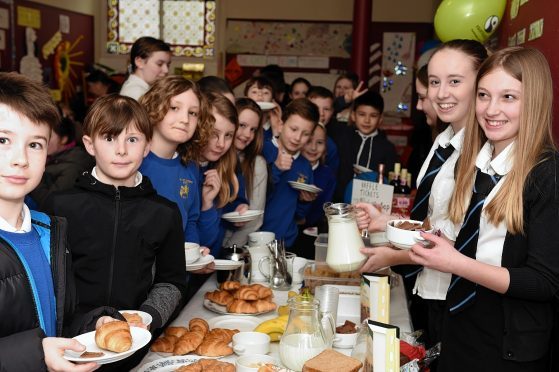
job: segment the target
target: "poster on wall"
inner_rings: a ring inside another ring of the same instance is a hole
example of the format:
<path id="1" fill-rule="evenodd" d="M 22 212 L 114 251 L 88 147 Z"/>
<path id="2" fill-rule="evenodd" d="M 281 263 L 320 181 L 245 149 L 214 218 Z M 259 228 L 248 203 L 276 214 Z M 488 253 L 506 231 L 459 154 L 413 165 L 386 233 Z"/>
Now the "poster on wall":
<path id="1" fill-rule="evenodd" d="M 380 89 L 385 103 L 385 116 L 398 117 L 410 117 L 412 101 L 413 67 L 415 56 L 415 43 L 416 37 L 415 33 L 391 32 L 385 32 L 383 35 L 383 52 Z"/>

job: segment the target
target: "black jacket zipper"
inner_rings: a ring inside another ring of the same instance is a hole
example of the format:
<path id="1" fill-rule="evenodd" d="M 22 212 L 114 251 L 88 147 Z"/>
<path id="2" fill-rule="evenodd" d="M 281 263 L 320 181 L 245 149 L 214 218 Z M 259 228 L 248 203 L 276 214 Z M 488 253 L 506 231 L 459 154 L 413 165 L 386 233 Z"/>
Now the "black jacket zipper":
<path id="1" fill-rule="evenodd" d="M 109 278 L 107 296 L 106 305 L 110 306 L 111 302 L 110 301 L 112 293 L 113 273 L 114 269 L 115 253 L 117 241 L 118 223 L 119 219 L 120 201 L 120 192 L 117 187 L 115 197 L 115 210 L 114 223 L 113 240 L 111 250 L 111 258 L 109 272 Z"/>

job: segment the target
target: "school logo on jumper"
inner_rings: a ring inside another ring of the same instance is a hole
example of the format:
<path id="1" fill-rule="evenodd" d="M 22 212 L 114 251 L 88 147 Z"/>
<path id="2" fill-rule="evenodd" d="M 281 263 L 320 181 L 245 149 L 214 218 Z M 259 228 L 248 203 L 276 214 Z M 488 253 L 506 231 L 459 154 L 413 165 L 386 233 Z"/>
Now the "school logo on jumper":
<path id="1" fill-rule="evenodd" d="M 181 178 L 180 180 L 181 184 L 179 194 L 182 199 L 186 199 L 188 196 L 190 190 L 190 186 L 188 185 L 192 184 L 192 181 L 190 180 Z"/>
<path id="2" fill-rule="evenodd" d="M 296 182 L 302 183 L 306 183 L 307 179 L 307 176 L 305 174 L 299 173 L 298 172 L 298 177 Z"/>

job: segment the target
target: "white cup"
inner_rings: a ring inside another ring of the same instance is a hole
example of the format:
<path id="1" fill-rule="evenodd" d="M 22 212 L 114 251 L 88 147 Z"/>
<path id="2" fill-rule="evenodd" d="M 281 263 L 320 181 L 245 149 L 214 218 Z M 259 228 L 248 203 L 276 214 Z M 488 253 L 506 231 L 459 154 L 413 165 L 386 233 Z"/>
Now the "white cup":
<path id="1" fill-rule="evenodd" d="M 184 244 L 185 258 L 186 264 L 190 264 L 195 262 L 200 258 L 201 254 L 201 252 L 200 245 L 196 243 L 190 242 L 185 242 Z"/>
<path id="2" fill-rule="evenodd" d="M 257 372 L 260 367 L 266 364 L 271 364 L 278 365 L 278 361 L 273 357 L 268 355 L 258 354 L 247 354 L 237 358 L 235 362 L 236 372 Z"/>
<path id="3" fill-rule="evenodd" d="M 275 239 L 275 235 L 273 232 L 259 231 L 248 234 L 248 245 L 251 246 L 264 246 L 269 243 L 273 241 Z"/>
<path id="4" fill-rule="evenodd" d="M 251 259 L 251 282 L 266 282 L 267 280 L 266 278 L 259 269 L 258 264 L 260 260 L 264 257 L 270 256 L 270 252 L 268 248 L 264 245 L 260 246 L 247 246 Z"/>
<path id="5" fill-rule="evenodd" d="M 294 257 L 292 261 L 288 261 L 288 271 L 292 273 L 293 284 L 298 284 L 303 282 L 304 278 L 304 269 L 308 261 L 308 260 L 303 257 Z M 292 266 L 292 268 L 289 268 L 290 262 Z"/>
<path id="6" fill-rule="evenodd" d="M 248 353 L 253 354 L 265 354 L 269 353 L 270 345 L 270 336 L 267 334 L 259 332 L 239 332 L 233 336 L 232 340 L 232 344 L 234 352 L 238 355 L 243 355 Z"/>

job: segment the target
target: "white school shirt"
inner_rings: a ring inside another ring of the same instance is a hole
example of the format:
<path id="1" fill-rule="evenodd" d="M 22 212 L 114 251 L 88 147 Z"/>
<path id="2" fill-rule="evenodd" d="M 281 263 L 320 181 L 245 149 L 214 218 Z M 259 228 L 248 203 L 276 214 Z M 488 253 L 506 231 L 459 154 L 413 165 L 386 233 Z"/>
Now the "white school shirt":
<path id="1" fill-rule="evenodd" d="M 139 186 L 142 182 L 143 177 L 141 173 L 138 171 L 137 170 L 134 180 L 134 187 L 135 187 Z M 97 175 L 96 166 L 92 169 L 91 174 L 97 181 L 102 182 Z"/>
<path id="2" fill-rule="evenodd" d="M 435 150 L 437 149 L 439 145 L 445 148 L 451 143 L 455 150 L 444 163 L 435 178 L 432 185 L 429 200 L 430 220 L 431 224 L 441 231 L 446 237 L 454 241 L 459 231 L 461 224 L 454 224 L 448 217 L 448 207 L 455 185 L 455 177 L 454 173 L 455 165 L 460 155 L 464 138 L 464 129 L 459 130 L 455 135 L 451 126 L 449 125 L 446 130 L 439 134 L 435 140 L 430 152 L 421 169 L 418 176 L 417 185 L 423 179 Z M 414 292 L 424 299 L 440 300 L 444 300 L 452 277 L 451 274 L 428 268 L 424 268 L 418 275 L 414 288 Z"/>
<path id="3" fill-rule="evenodd" d="M 486 205 L 493 199 L 500 189 L 512 167 L 512 154 L 514 150 L 515 141 L 508 145 L 498 156 L 491 160 L 493 152 L 493 146 L 487 141 L 476 158 L 476 165 L 482 172 L 493 175 L 496 173 L 501 175 L 501 179 L 494 187 L 485 200 L 480 220 L 479 233 L 476 256 L 476 260 L 488 264 L 495 266 L 501 266 L 502 260 L 502 253 L 507 230 L 505 221 L 502 221 L 496 226 L 490 223 L 486 215 L 485 210 Z"/>
<path id="4" fill-rule="evenodd" d="M 13 233 L 27 233 L 31 231 L 31 220 L 30 211 L 28 207 L 24 204 L 21 212 L 22 218 L 22 225 L 20 229 L 16 228 L 9 223 L 2 217 L 0 215 L 0 230 L 2 230 Z"/>
<path id="5" fill-rule="evenodd" d="M 128 78 L 123 84 L 119 93 L 121 95 L 130 97 L 138 101 L 150 88 L 149 84 L 139 77 L 134 74 L 130 74 Z"/>

